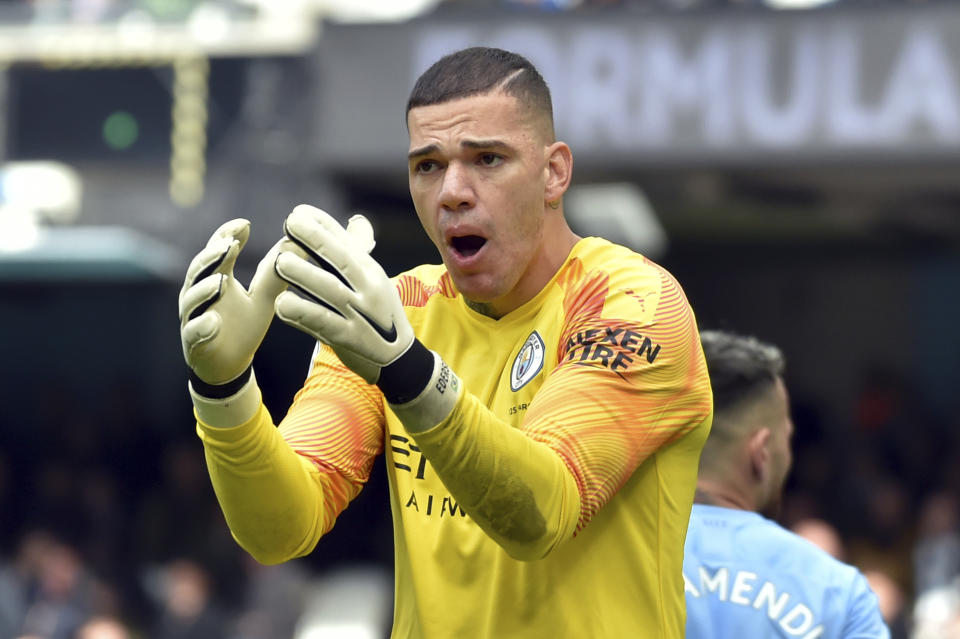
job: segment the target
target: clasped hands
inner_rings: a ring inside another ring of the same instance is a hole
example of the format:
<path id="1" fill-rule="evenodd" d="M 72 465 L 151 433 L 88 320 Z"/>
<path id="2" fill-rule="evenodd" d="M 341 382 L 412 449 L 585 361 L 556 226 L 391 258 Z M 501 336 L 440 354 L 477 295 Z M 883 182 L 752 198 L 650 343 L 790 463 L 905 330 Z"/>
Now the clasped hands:
<path id="1" fill-rule="evenodd" d="M 311 206 L 299 205 L 288 216 L 283 224 L 284 235 L 260 262 L 247 289 L 234 278 L 234 265 L 249 237 L 250 223 L 239 218 L 221 225 L 190 264 L 179 297 L 182 347 L 186 361 L 192 370 L 191 383 L 215 397 L 217 388 L 234 389 L 235 382 L 249 375 L 254 355 L 265 335 L 274 315 L 333 348 L 343 363 L 369 383 L 377 383 L 382 368 L 395 361 L 409 349 L 415 338 L 395 286 L 370 253 L 375 244 L 372 225 L 364 216 L 354 215 L 345 228 L 328 213 Z"/>

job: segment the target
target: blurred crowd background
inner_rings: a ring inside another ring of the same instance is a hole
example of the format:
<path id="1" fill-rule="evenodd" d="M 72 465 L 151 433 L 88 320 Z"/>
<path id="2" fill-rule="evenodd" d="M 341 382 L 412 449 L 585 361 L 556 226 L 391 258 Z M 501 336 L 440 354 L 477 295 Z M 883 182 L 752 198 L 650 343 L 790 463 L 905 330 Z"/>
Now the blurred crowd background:
<path id="1" fill-rule="evenodd" d="M 253 235 L 237 271 L 245 278 L 293 205 L 306 201 L 343 217 L 362 210 L 378 228 L 376 255 L 389 273 L 437 259 L 407 203 L 403 106 L 415 75 L 443 52 L 472 44 L 506 46 L 532 57 L 554 89 L 560 137 L 572 144 L 576 166 L 567 208 L 575 229 L 625 243 L 666 265 L 682 282 L 703 328 L 726 328 L 779 344 L 786 356 L 796 426 L 794 467 L 779 520 L 868 574 L 896 639 L 960 638 L 960 434 L 957 397 L 960 254 L 960 4 L 952 0 L 410 0 L 399 2 L 196 0 L 5 0 L 0 7 L 0 638 L 89 639 L 258 639 L 387 636 L 392 606 L 392 537 L 385 475 L 379 465 L 365 490 L 310 556 L 279 566 L 258 566 L 236 546 L 216 504 L 193 423 L 178 335 L 176 297 L 187 262 L 220 223 L 236 216 L 253 220 Z M 268 407 L 278 421 L 304 378 L 312 345 L 304 336 L 276 322 L 255 363 Z"/>

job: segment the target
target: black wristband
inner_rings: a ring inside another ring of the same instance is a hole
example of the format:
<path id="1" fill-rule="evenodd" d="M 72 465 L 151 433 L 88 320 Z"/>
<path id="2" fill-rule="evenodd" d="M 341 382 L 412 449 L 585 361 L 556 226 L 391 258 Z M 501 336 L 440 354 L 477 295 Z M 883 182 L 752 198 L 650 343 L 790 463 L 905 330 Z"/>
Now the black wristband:
<path id="1" fill-rule="evenodd" d="M 238 392 L 250 379 L 252 372 L 252 363 L 243 373 L 233 380 L 222 384 L 209 384 L 198 377 L 192 369 L 189 371 L 189 380 L 194 392 L 203 397 L 210 399 L 224 399 L 230 397 Z"/>
<path id="2" fill-rule="evenodd" d="M 434 366 L 434 354 L 415 338 L 413 342 L 406 352 L 392 363 L 382 368 L 377 383 L 387 401 L 392 404 L 397 405 L 404 404 L 418 397 L 428 385 L 433 374 Z"/>

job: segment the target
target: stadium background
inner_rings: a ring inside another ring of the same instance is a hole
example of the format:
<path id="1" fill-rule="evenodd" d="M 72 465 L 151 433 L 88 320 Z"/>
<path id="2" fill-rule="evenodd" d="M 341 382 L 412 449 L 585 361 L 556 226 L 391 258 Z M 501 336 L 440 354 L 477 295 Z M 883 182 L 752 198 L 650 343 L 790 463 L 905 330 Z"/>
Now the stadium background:
<path id="1" fill-rule="evenodd" d="M 252 219 L 254 233 L 237 272 L 245 282 L 291 206 L 306 201 L 341 216 L 362 210 L 378 227 L 377 256 L 390 274 L 437 257 L 415 219 L 406 189 L 403 107 L 411 82 L 430 60 L 461 45 L 488 44 L 519 50 L 539 65 L 555 93 L 558 134 L 574 148 L 575 186 L 566 203 L 575 228 L 631 245 L 670 268 L 684 286 L 702 326 L 748 332 L 783 347 L 797 426 L 795 459 L 780 521 L 790 527 L 819 520 L 837 534 L 844 558 L 869 572 L 888 609 L 896 638 L 960 637 L 957 395 L 960 250 L 960 3 L 839 0 L 814 9 L 778 10 L 772 1 L 426 2 L 374 3 L 79 1 L 0 2 L 0 480 L 0 637 L 33 633 L 58 639 L 93 615 L 111 615 L 137 637 L 378 637 L 390 621 L 392 546 L 385 480 L 379 463 L 370 484 L 311 556 L 280 567 L 255 567 L 233 543 L 214 502 L 193 428 L 177 331 L 176 298 L 185 266 L 216 226 L 233 216 Z M 306 372 L 310 340 L 277 322 L 255 362 L 268 407 L 279 420 Z"/>

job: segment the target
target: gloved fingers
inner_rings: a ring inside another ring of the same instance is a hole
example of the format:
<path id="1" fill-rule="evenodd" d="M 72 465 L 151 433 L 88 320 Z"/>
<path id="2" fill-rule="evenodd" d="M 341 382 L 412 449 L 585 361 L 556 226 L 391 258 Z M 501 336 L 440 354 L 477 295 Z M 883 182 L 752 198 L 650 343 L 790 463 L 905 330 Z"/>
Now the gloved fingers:
<path id="1" fill-rule="evenodd" d="M 218 313 L 211 311 L 188 321 L 181 330 L 181 335 L 186 361 L 192 365 L 194 358 L 194 354 L 200 347 L 214 339 L 219 332 L 222 322 Z"/>
<path id="2" fill-rule="evenodd" d="M 286 289 L 288 283 L 277 275 L 275 267 L 276 260 L 281 252 L 291 253 L 307 260 L 307 254 L 288 238 L 284 237 L 272 246 L 263 259 L 259 262 L 248 289 L 248 294 L 252 302 L 258 306 L 262 303 L 268 303 L 271 314 L 275 298 Z"/>
<path id="3" fill-rule="evenodd" d="M 343 309 L 356 297 L 354 292 L 328 271 L 290 252 L 282 252 L 278 255 L 275 265 L 276 274 L 283 280 L 304 293 L 307 297 L 316 302 L 321 302 L 336 308 Z"/>
<path id="4" fill-rule="evenodd" d="M 343 225 L 335 218 L 325 211 L 316 207 L 304 204 L 300 204 L 293 209 L 288 218 L 298 222 L 311 221 L 322 229 L 337 241 L 342 242 L 347 241 L 350 239 Z"/>
<path id="5" fill-rule="evenodd" d="M 249 237 L 250 231 L 250 222 L 242 218 L 237 218 L 226 222 L 216 229 L 208 241 L 208 246 L 215 243 L 222 239 L 230 239 L 237 240 L 241 249 L 246 243 Z"/>
<path id="6" fill-rule="evenodd" d="M 375 246 L 374 230 L 370 221 L 363 214 L 356 214 L 350 217 L 345 228 L 336 219 L 324 211 L 308 205 L 300 205 L 294 209 L 295 216 L 293 220 L 294 225 L 305 224 L 300 228 L 307 228 L 306 223 L 311 222 L 326 232 L 326 237 L 334 240 L 324 242 L 322 236 L 316 235 L 317 247 L 344 249 L 344 253 L 349 254 L 349 249 L 353 248 L 369 255 Z M 334 262 L 338 266 L 346 266 L 350 261 L 345 260 Z M 331 257 L 336 254 L 331 253 Z"/>
<path id="7" fill-rule="evenodd" d="M 355 289 L 349 280 L 350 264 L 356 260 L 350 252 L 355 251 L 353 239 L 337 221 L 321 210 L 301 204 L 286 219 L 284 225 L 284 233 L 309 255 L 310 259 L 342 281 L 345 285 Z"/>
<path id="8" fill-rule="evenodd" d="M 179 300 L 179 316 L 182 325 L 191 320 L 201 315 L 220 298 L 225 277 L 223 274 L 215 273 L 203 279 L 181 292 Z"/>
<path id="9" fill-rule="evenodd" d="M 368 254 L 371 253 L 376 244 L 375 240 L 373 227 L 369 220 L 363 215 L 357 214 L 350 217 L 346 229 L 352 240 L 356 248 Z"/>
<path id="10" fill-rule="evenodd" d="M 296 241 L 307 249 L 315 249 L 325 244 L 342 244 L 350 241 L 350 237 L 338 221 L 324 211 L 315 207 L 301 204 L 294 208 L 284 221 L 284 231 L 287 236 Z"/>
<path id="11" fill-rule="evenodd" d="M 193 258 L 188 267 L 181 294 L 201 280 L 215 273 L 221 273 L 232 277 L 232 271 L 240 246 L 237 240 L 230 238 L 218 238 L 216 242 L 212 241 Z"/>
<path id="12" fill-rule="evenodd" d="M 287 290 L 278 296 L 275 306 L 276 315 L 284 322 L 305 332 L 325 343 L 337 343 L 349 328 L 348 321 L 335 309 L 327 305 L 321 300 L 316 301 L 298 296 L 295 292 Z"/>

